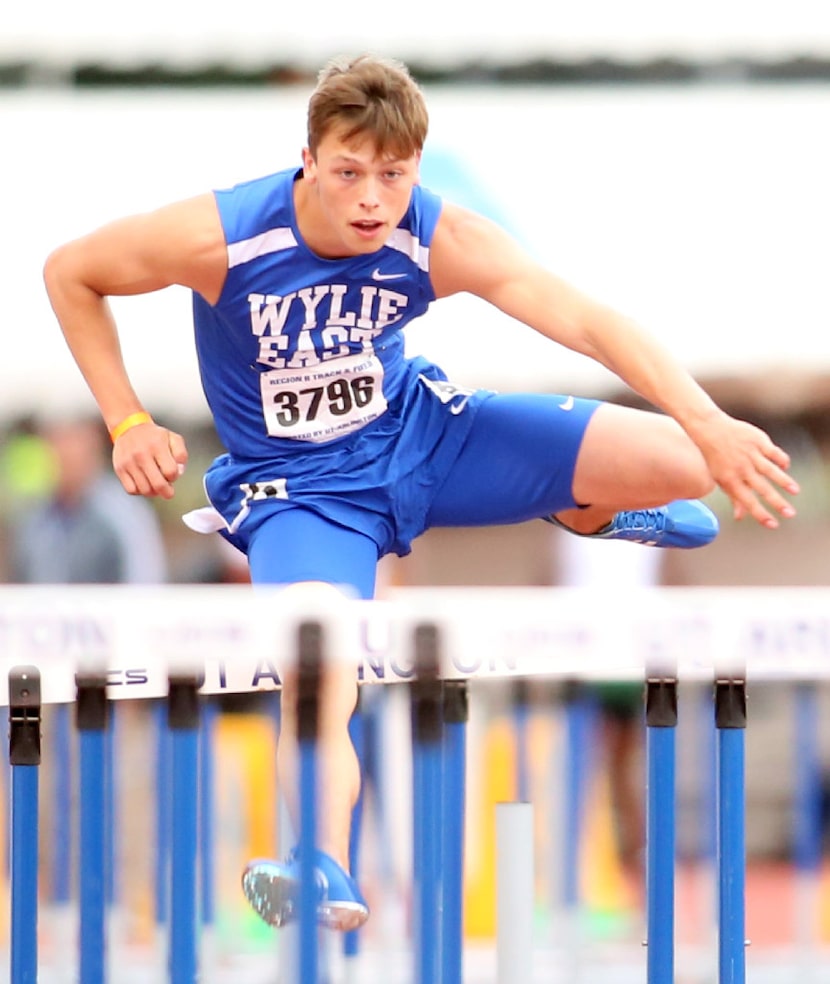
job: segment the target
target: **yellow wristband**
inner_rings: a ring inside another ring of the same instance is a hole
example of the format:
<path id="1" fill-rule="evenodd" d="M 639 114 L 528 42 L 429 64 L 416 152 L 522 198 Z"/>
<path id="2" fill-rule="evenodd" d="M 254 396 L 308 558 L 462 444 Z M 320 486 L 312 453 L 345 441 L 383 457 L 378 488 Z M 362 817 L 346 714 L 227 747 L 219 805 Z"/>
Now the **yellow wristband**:
<path id="1" fill-rule="evenodd" d="M 114 444 L 119 437 L 134 427 L 146 423 L 152 423 L 153 420 L 150 414 L 144 411 L 140 411 L 129 415 L 113 428 L 110 432 L 111 439 Z"/>

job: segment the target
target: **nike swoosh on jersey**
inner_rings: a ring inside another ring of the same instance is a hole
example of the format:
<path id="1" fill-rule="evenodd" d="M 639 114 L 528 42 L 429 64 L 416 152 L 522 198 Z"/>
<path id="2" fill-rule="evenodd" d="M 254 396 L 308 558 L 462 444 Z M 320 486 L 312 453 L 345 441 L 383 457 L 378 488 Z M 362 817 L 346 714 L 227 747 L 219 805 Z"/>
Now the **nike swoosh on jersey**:
<path id="1" fill-rule="evenodd" d="M 372 280 L 381 281 L 400 279 L 407 275 L 404 273 L 391 273 L 385 274 L 381 272 L 379 268 L 377 268 L 371 273 Z"/>
<path id="2" fill-rule="evenodd" d="M 573 396 L 568 396 L 563 403 L 559 404 L 559 409 L 565 411 L 569 411 L 573 409 L 574 405 L 574 400 Z"/>

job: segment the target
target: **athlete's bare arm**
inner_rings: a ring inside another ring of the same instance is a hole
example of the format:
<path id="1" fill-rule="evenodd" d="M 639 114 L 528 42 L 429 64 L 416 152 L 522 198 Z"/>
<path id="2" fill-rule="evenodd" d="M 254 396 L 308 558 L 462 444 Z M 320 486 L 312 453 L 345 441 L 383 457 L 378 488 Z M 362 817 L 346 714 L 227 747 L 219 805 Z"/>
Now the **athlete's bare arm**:
<path id="1" fill-rule="evenodd" d="M 641 396 L 676 419 L 702 451 L 714 479 L 730 497 L 737 519 L 748 513 L 764 526 L 774 527 L 778 523 L 760 500 L 785 517 L 794 516 L 794 509 L 780 492 L 798 493 L 798 485 L 787 473 L 789 458 L 762 430 L 726 414 L 659 343 L 626 317 L 588 297 L 535 262 L 512 238 L 488 219 L 446 203 L 440 217 L 431 248 L 431 278 L 438 297 L 465 291 L 480 297 L 548 337 L 603 364 Z"/>
<path id="2" fill-rule="evenodd" d="M 49 298 L 69 347 L 110 429 L 143 407 L 124 366 L 117 331 L 106 297 L 149 293 L 177 283 L 197 291 L 212 303 L 218 299 L 227 270 L 226 248 L 215 200 L 210 193 L 147 213 L 120 219 L 56 249 L 45 262 L 44 277 Z M 114 467 L 126 490 L 132 494 L 173 496 L 173 484 L 188 456 L 181 436 L 151 423 L 128 430 L 116 443 L 113 456 Z"/>

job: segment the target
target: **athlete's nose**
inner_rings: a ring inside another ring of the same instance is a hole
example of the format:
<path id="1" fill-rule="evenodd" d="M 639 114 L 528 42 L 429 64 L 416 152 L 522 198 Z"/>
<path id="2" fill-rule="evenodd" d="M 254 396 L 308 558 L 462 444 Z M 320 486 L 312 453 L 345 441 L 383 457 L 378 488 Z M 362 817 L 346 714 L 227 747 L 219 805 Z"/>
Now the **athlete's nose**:
<path id="1" fill-rule="evenodd" d="M 376 179 L 368 175 L 362 185 L 360 201 L 362 207 L 369 209 L 374 209 L 378 207 L 380 203 Z"/>

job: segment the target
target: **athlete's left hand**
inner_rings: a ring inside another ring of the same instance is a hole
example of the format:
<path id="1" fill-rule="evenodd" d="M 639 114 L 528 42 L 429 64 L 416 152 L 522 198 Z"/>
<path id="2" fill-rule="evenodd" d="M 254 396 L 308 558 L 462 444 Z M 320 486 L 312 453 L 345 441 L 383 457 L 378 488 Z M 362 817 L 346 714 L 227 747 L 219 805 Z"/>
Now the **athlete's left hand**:
<path id="1" fill-rule="evenodd" d="M 720 411 L 694 430 L 693 438 L 703 454 L 713 478 L 732 501 L 734 519 L 740 520 L 749 515 L 766 528 L 775 530 L 779 525 L 777 515 L 788 520 L 796 515 L 796 510 L 784 494 L 795 495 L 800 491 L 799 485 L 789 473 L 790 456 L 781 448 L 759 427 Z"/>

